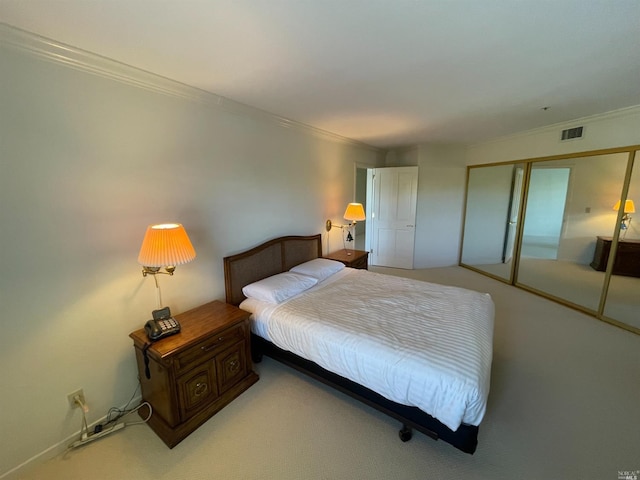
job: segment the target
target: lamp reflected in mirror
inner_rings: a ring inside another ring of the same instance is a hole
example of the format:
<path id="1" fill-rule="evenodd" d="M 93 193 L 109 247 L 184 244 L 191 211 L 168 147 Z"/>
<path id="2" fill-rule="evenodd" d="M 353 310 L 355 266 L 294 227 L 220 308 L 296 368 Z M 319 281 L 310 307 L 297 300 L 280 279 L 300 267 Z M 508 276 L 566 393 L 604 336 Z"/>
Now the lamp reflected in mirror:
<path id="1" fill-rule="evenodd" d="M 620 223 L 621 237 L 624 239 L 628 230 L 630 226 L 632 217 L 631 217 L 630 213 L 635 213 L 635 206 L 633 200 L 627 199 L 624 204 L 623 216 Z M 614 211 L 619 211 L 621 205 L 621 201 L 617 201 L 613 208 Z"/>

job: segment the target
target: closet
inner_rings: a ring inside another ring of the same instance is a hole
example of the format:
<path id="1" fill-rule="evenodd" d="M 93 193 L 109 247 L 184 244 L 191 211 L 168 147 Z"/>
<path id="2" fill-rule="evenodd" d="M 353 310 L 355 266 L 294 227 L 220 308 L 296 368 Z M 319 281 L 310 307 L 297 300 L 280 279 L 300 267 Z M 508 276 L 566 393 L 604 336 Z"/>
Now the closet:
<path id="1" fill-rule="evenodd" d="M 583 311 L 640 335 L 640 217 L 636 219 L 635 205 L 640 206 L 640 145 L 613 149 L 468 167 L 464 221 L 460 257 L 460 265 Z"/>

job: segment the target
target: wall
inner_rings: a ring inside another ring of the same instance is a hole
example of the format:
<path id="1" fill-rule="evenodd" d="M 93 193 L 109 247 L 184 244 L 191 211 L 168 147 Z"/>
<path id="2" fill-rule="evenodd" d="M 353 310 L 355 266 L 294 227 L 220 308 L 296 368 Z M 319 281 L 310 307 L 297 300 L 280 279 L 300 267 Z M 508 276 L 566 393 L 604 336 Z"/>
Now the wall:
<path id="1" fill-rule="evenodd" d="M 387 155 L 385 166 L 411 166 L 418 165 L 419 169 L 416 230 L 415 237 L 414 268 L 431 268 L 454 265 L 458 263 L 462 213 L 466 171 L 464 162 L 465 150 L 463 146 L 422 144 L 415 147 L 397 150 Z"/>
<path id="2" fill-rule="evenodd" d="M 3 272 L 0 291 L 3 313 L 0 352 L 2 403 L 0 427 L 4 441 L 0 454 L 0 476 L 51 448 L 50 454 L 64 447 L 80 429 L 80 413 L 69 409 L 66 394 L 83 387 L 90 410 L 88 419 L 91 423 L 105 415 L 110 407 L 124 405 L 137 389 L 137 372 L 129 333 L 143 325 L 156 305 L 154 281 L 143 277 L 135 260 L 147 225 L 167 221 L 183 222 L 198 255 L 194 262 L 178 267 L 174 276 L 160 278 L 164 302 L 176 314 L 209 300 L 225 298 L 221 258 L 282 234 L 322 234 L 325 218 L 340 222 L 345 205 L 353 198 L 354 164 L 378 166 L 384 161 L 378 150 L 294 124 L 208 94 L 72 49 L 67 49 L 5 29 L 0 32 L 0 69 L 2 73 L 0 130 L 1 140 L 0 211 Z"/>
<path id="3" fill-rule="evenodd" d="M 367 203 L 367 168 L 357 168 L 356 172 L 355 199 L 354 201 L 362 204 L 366 213 Z M 364 250 L 365 248 L 364 240 L 366 229 L 366 220 L 356 223 L 355 232 L 355 237 L 357 245 L 356 249 Z"/>

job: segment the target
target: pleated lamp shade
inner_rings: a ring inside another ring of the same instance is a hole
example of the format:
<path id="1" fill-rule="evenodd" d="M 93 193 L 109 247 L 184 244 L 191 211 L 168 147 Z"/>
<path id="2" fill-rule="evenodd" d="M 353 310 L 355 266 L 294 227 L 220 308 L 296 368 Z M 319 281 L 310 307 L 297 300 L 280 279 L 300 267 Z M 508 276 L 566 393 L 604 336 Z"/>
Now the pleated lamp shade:
<path id="1" fill-rule="evenodd" d="M 352 221 L 364 221 L 366 218 L 363 206 L 361 203 L 349 203 L 344 214 L 344 219 Z"/>
<path id="2" fill-rule="evenodd" d="M 187 263 L 195 259 L 196 255 L 195 251 L 184 228 L 181 224 L 161 224 L 149 226 L 144 237 L 138 258 L 138 263 L 144 266 L 151 267 L 157 267 L 174 266 Z"/>

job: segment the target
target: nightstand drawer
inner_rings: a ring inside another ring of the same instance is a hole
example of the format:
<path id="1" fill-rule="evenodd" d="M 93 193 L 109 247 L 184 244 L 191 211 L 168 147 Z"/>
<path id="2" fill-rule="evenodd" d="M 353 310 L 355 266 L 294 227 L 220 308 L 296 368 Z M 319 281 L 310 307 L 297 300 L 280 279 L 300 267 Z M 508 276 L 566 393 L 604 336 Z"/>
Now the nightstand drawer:
<path id="1" fill-rule="evenodd" d="M 206 339 L 194 346 L 177 355 L 175 361 L 177 372 L 181 373 L 199 364 L 212 358 L 221 351 L 246 337 L 245 324 L 239 324 Z"/>

